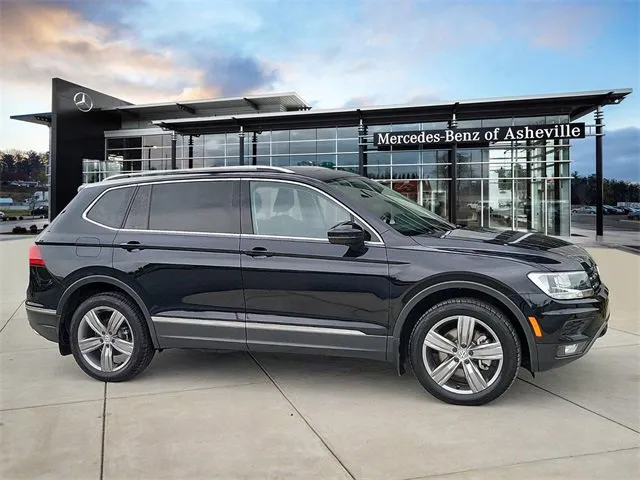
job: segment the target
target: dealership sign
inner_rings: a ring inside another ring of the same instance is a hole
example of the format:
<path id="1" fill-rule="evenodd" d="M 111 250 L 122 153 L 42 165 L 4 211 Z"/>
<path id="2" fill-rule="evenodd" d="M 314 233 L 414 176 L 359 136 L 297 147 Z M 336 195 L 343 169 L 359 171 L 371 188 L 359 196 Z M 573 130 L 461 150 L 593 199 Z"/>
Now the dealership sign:
<path id="1" fill-rule="evenodd" d="M 379 148 L 398 147 L 411 147 L 450 144 L 461 144 L 470 145 L 504 141 L 539 140 L 574 139 L 585 138 L 585 123 L 572 123 L 570 124 L 536 125 L 530 126 L 509 126 L 461 129 L 430 130 L 403 132 L 378 132 L 374 134 L 374 145 Z"/>

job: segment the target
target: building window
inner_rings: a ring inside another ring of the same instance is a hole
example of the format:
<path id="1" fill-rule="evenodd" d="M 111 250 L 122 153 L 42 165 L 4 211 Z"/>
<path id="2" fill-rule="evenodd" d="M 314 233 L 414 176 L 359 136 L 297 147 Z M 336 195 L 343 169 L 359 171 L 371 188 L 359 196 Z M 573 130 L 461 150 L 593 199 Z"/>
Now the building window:
<path id="1" fill-rule="evenodd" d="M 447 129 L 448 121 L 367 125 L 365 175 L 389 186 L 442 215 L 455 209 L 461 223 L 502 228 L 528 229 L 543 232 L 569 232 L 569 216 L 549 213 L 553 211 L 567 212 L 570 195 L 570 152 L 568 140 L 503 142 L 480 148 L 458 148 L 456 160 L 456 185 L 451 184 L 452 175 L 449 148 L 427 148 L 378 150 L 371 144 L 375 132 L 434 130 Z M 244 158 L 245 164 L 281 166 L 314 165 L 355 172 L 359 171 L 359 133 L 358 124 L 346 127 L 303 128 L 288 130 L 268 130 L 258 133 L 246 132 Z M 83 177 L 85 182 L 100 180 L 113 172 L 164 169 L 171 167 L 171 135 L 166 134 L 106 139 L 105 160 L 86 160 L 83 164 Z M 193 136 L 193 154 L 189 155 L 189 136 L 178 135 L 177 150 L 178 168 L 239 165 L 239 141 L 237 132 Z M 515 118 L 459 119 L 458 128 L 497 127 L 565 123 L 570 121 L 565 114 Z M 455 188 L 459 203 L 450 206 L 449 191 Z"/>

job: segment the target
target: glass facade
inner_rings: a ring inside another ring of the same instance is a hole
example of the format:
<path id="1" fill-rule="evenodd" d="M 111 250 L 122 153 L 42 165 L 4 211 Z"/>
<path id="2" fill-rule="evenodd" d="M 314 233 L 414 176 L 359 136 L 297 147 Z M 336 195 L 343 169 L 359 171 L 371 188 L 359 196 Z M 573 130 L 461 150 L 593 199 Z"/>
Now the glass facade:
<path id="1" fill-rule="evenodd" d="M 568 140 L 499 142 L 483 148 L 458 148 L 454 159 L 450 148 L 435 149 L 418 147 L 414 150 L 376 150 L 372 143 L 373 133 L 379 132 L 431 130 L 447 128 L 446 122 L 427 123 L 368 125 L 365 139 L 367 144 L 365 173 L 369 177 L 383 183 L 445 218 L 450 218 L 455 209 L 457 223 L 471 226 L 521 230 L 568 236 L 570 217 L 570 161 Z M 254 132 L 245 132 L 244 156 L 245 164 L 280 166 L 313 165 L 358 172 L 358 126 Z M 97 167 L 123 172 L 171 168 L 171 134 L 108 138 L 105 142 L 105 163 Z M 239 165 L 239 134 L 234 133 L 177 136 L 177 168 L 217 166 Z M 459 121 L 458 128 L 486 127 L 564 123 L 569 121 L 568 116 L 559 116 Z M 85 175 L 85 181 L 94 181 L 109 175 L 109 171 L 93 171 L 91 176 Z M 451 205 L 451 198 L 456 198 L 456 205 Z"/>

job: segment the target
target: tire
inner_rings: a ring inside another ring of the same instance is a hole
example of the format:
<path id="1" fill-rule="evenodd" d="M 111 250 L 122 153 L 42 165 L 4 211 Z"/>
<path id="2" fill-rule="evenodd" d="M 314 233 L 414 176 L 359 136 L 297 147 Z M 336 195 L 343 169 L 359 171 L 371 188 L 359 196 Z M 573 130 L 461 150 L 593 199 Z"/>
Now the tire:
<path id="1" fill-rule="evenodd" d="M 487 404 L 504 394 L 515 381 L 521 361 L 521 347 L 516 331 L 506 316 L 490 304 L 471 298 L 460 298 L 443 301 L 430 308 L 416 323 L 409 340 L 409 355 L 412 368 L 421 385 L 436 398 L 451 404 L 473 406 Z M 471 339 L 470 345 L 462 342 Z"/>
<path id="2" fill-rule="evenodd" d="M 151 340 L 145 319 L 136 304 L 124 294 L 113 292 L 108 292 L 95 295 L 82 302 L 72 316 L 70 327 L 70 343 L 73 356 L 80 367 L 86 374 L 98 380 L 108 382 L 122 382 L 135 377 L 147 367 L 155 355 L 155 349 Z"/>

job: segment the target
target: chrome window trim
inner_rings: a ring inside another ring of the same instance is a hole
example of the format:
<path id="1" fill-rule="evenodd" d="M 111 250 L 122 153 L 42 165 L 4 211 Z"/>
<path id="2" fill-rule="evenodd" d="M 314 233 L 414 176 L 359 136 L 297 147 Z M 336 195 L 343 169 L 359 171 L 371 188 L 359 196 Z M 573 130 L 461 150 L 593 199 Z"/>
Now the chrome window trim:
<path id="1" fill-rule="evenodd" d="M 373 227 L 350 208 L 327 193 L 320 189 L 312 185 L 310 185 L 293 180 L 262 178 L 243 178 L 243 180 L 247 180 L 253 182 L 267 182 L 286 183 L 311 189 L 326 197 L 327 199 L 348 212 L 361 222 L 377 237 L 378 241 L 370 241 L 364 243 L 374 245 L 384 245 L 384 243 L 381 236 Z M 256 236 L 279 238 L 284 238 L 307 239 L 304 237 L 289 237 L 257 235 Z M 315 240 L 324 240 L 322 239 L 312 238 Z"/>
<path id="2" fill-rule="evenodd" d="M 304 237 L 281 236 L 277 235 L 255 234 L 241 234 L 245 237 L 260 239 L 289 240 L 310 241 L 314 242 L 323 243 L 329 243 L 329 240 L 324 238 Z"/>
<path id="3" fill-rule="evenodd" d="M 385 246 L 380 233 L 351 209 L 327 193 L 314 186 L 292 180 L 249 177 L 226 177 L 220 178 L 175 179 L 156 181 L 151 180 L 145 182 L 122 185 L 115 185 L 106 189 L 91 202 L 82 213 L 82 219 L 97 226 L 113 231 L 140 233 L 150 233 L 176 235 L 193 235 L 236 238 L 241 236 L 270 239 L 301 241 L 314 241 L 322 243 L 329 243 L 329 239 L 308 237 L 281 236 L 237 233 L 207 232 L 197 232 L 173 230 L 133 229 L 111 227 L 88 218 L 88 213 L 99 200 L 110 191 L 125 188 L 136 188 L 142 186 L 172 183 L 201 182 L 228 181 L 253 181 L 287 183 L 308 188 L 320 193 L 338 206 L 346 210 L 357 219 L 376 236 L 377 240 L 366 241 L 364 245 L 375 246 Z"/>
<path id="4" fill-rule="evenodd" d="M 82 219 L 88 222 L 103 228 L 113 231 L 118 231 L 118 228 L 109 226 L 88 218 L 88 214 L 90 211 L 101 198 L 109 192 L 115 190 L 119 189 L 130 188 L 134 189 L 134 196 L 136 187 L 137 189 L 137 184 L 128 184 L 126 185 L 122 185 L 116 186 L 106 189 L 95 198 L 85 209 L 82 214 Z"/>
<path id="5" fill-rule="evenodd" d="M 200 236 L 221 237 L 238 238 L 242 235 L 238 233 L 230 233 L 208 232 L 185 231 L 169 230 L 155 230 L 133 229 L 126 229 L 116 229 L 121 232 L 134 233 L 148 233 L 153 234 L 176 235 L 187 235 Z"/>
<path id="6" fill-rule="evenodd" d="M 235 181 L 240 182 L 240 178 L 227 177 L 225 178 L 211 178 L 189 179 L 181 179 L 158 181 L 149 181 L 145 182 L 114 186 L 106 189 L 95 198 L 83 212 L 82 217 L 84 220 L 93 224 L 112 231 L 143 233 L 174 234 L 185 235 L 183 234 L 195 235 L 237 237 L 241 234 L 239 233 L 205 232 L 195 232 L 174 230 L 135 229 L 117 228 L 108 226 L 88 218 L 88 213 L 93 207 L 104 195 L 113 190 L 124 188 L 136 188 L 142 186 L 172 183 L 201 182 L 224 181 Z"/>

